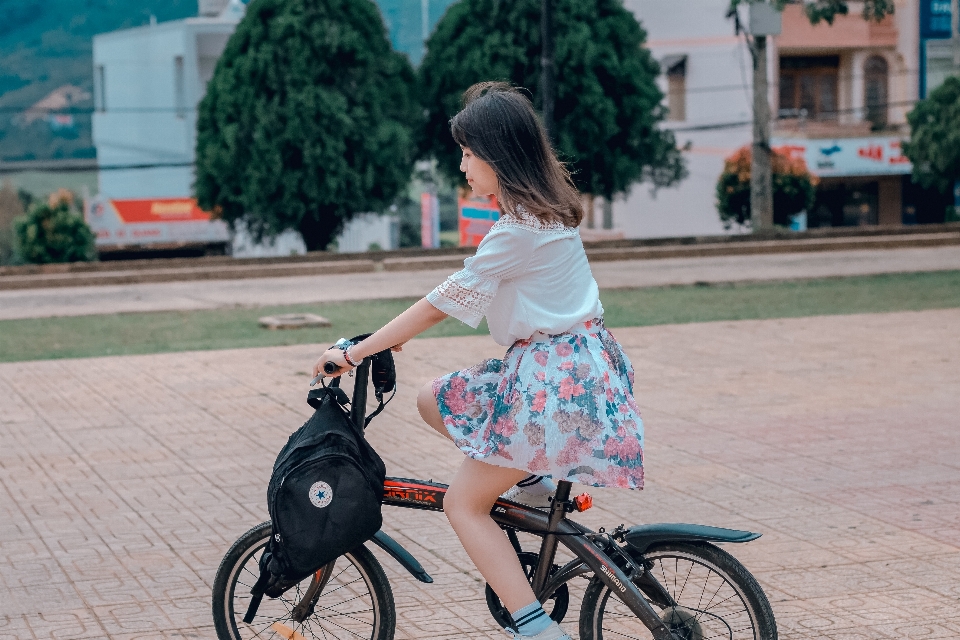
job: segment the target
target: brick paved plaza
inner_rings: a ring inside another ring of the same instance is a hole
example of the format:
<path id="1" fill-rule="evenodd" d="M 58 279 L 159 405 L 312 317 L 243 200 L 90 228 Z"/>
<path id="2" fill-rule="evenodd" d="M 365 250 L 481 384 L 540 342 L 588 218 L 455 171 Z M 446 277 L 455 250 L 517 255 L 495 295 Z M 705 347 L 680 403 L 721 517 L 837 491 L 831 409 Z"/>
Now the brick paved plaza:
<path id="1" fill-rule="evenodd" d="M 592 526 L 661 521 L 688 521 L 764 532 L 760 541 L 731 549 L 760 580 L 772 601 L 782 639 L 960 638 L 960 358 L 960 310 L 716 323 L 615 330 L 637 367 L 638 396 L 647 423 L 647 489 L 641 493 L 594 489 L 597 506 L 583 517 Z M 318 348 L 292 347 L 0 364 L 0 638 L 213 638 L 209 590 L 219 560 L 235 537 L 265 518 L 265 485 L 277 450 L 307 415 L 306 374 Z M 437 582 L 422 586 L 385 559 L 399 609 L 397 638 L 504 638 L 485 611 L 481 583 L 440 514 L 388 510 L 385 529 L 409 547 Z M 412 341 L 398 359 L 401 390 L 385 415 L 372 424 L 370 437 L 394 475 L 448 479 L 460 453 L 418 420 L 413 398 L 425 379 L 501 352 L 487 337 Z"/>

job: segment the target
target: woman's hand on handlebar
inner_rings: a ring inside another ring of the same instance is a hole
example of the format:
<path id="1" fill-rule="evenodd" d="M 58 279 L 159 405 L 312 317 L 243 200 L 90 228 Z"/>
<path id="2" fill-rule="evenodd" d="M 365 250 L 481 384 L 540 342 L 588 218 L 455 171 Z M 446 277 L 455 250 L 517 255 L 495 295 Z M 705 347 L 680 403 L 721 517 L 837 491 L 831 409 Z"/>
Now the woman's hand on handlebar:
<path id="1" fill-rule="evenodd" d="M 313 367 L 313 376 L 316 377 L 322 375 L 324 376 L 337 377 L 353 369 L 346 361 L 341 350 L 335 348 L 331 348 L 324 352 L 317 361 Z M 334 363 L 338 368 L 335 372 L 329 373 L 324 370 L 324 366 L 328 363 Z"/>

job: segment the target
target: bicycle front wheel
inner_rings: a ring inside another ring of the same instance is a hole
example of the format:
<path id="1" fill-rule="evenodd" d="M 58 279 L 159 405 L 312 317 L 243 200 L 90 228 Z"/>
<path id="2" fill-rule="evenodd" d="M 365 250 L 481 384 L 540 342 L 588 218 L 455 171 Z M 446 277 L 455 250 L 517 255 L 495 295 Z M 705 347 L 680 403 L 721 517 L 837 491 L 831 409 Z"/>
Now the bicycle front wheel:
<path id="1" fill-rule="evenodd" d="M 271 522 L 265 522 L 248 531 L 228 551 L 217 572 L 213 588 L 213 616 L 219 640 L 234 640 L 269 639 L 298 640 L 307 638 L 393 640 L 396 620 L 392 591 L 382 568 L 374 556 L 362 545 L 345 554 L 313 576 L 306 578 L 275 600 L 264 596 L 253 622 L 249 625 L 242 621 L 251 599 L 250 590 L 259 576 L 259 559 L 272 533 Z"/>
<path id="2" fill-rule="evenodd" d="M 638 564 L 644 563 L 650 574 L 669 594 L 676 606 L 661 606 L 645 592 L 660 617 L 677 637 L 683 640 L 777 640 L 776 622 L 768 601 L 760 586 L 749 572 L 731 555 L 713 545 L 673 543 L 659 546 L 635 557 Z M 601 581 L 593 580 L 584 595 L 580 621 L 580 640 L 650 639 L 652 634 L 627 606 Z"/>

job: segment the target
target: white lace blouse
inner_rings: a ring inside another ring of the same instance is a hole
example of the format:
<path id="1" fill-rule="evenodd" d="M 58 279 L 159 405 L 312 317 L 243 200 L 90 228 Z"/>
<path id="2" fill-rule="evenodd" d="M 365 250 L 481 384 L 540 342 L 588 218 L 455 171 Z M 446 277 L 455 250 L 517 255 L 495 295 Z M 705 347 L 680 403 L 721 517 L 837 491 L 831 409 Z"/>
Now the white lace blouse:
<path id="1" fill-rule="evenodd" d="M 502 215 L 478 246 L 476 254 L 464 260 L 464 269 L 453 274 L 426 297 L 436 308 L 475 328 L 486 315 L 491 335 L 498 344 L 508 346 L 521 339 L 528 339 L 537 331 L 549 334 L 563 333 L 578 323 L 602 316 L 603 312 L 597 284 L 592 275 L 578 230 L 558 223 L 544 224 L 529 213 Z"/>

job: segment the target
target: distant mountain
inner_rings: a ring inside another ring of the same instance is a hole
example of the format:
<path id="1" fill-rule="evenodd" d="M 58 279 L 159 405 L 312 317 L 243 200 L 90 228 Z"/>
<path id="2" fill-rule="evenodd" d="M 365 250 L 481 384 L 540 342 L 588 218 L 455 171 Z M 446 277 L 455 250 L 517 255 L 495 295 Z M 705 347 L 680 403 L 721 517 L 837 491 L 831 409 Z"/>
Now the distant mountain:
<path id="1" fill-rule="evenodd" d="M 143 0 L 0 0 L 0 160 L 94 157 L 90 133 L 90 118 L 88 114 L 78 114 L 71 118 L 24 118 L 29 107 L 65 87 L 77 87 L 88 95 L 85 100 L 69 104 L 72 109 L 92 108 L 92 37 L 96 34 L 146 24 L 154 14 L 158 21 L 177 19 L 197 14 L 197 0 L 155 0 L 151 3 Z"/>
<path id="2" fill-rule="evenodd" d="M 95 150 L 92 146 L 89 113 L 82 113 L 92 108 L 92 39 L 94 35 L 149 23 L 152 14 L 159 22 L 198 15 L 198 0 L 0 0 L 0 161 L 95 157 Z M 381 8 L 394 48 L 407 54 L 417 64 L 423 55 L 422 0 L 375 0 Z M 85 96 L 83 100 L 66 103 L 68 108 L 77 112 L 70 117 L 35 117 L 26 115 L 37 102 L 55 100 L 64 93 L 74 96 Z M 427 0 L 428 28 L 433 27 L 453 0 Z"/>

